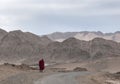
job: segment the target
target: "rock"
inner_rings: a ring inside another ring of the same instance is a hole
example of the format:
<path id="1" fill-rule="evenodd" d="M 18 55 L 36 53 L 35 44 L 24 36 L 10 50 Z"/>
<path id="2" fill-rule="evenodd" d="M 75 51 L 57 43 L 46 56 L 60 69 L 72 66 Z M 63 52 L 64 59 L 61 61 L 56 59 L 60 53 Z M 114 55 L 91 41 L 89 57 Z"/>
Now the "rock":
<path id="1" fill-rule="evenodd" d="M 74 69 L 72 70 L 74 71 L 89 71 L 85 68 L 77 67 Z"/>

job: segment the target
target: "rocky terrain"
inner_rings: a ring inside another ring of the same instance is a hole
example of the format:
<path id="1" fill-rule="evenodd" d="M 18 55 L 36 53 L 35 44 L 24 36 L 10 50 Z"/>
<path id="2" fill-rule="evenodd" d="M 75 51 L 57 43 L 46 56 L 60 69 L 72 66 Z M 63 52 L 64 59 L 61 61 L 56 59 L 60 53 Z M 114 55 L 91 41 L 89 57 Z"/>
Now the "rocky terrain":
<path id="1" fill-rule="evenodd" d="M 29 64 L 34 64 L 38 62 L 40 60 L 38 59 L 44 58 L 47 64 L 48 63 L 61 63 L 66 62 L 64 63 L 74 62 L 91 61 L 103 59 L 108 58 L 116 57 L 120 57 L 120 44 L 116 42 L 111 40 L 107 40 L 102 38 L 96 38 L 92 40 L 88 41 L 79 40 L 75 38 L 69 38 L 65 40 L 62 42 L 53 42 L 46 36 L 40 37 L 36 35 L 29 32 L 23 32 L 19 30 L 9 32 L 3 31 L 5 30 L 0 30 L 1 34 L 0 45 L 0 63 L 5 63 L 22 64 L 20 63 Z M 117 33 L 119 33 L 118 31 Z M 68 35 L 69 37 L 69 34 Z"/>
<path id="2" fill-rule="evenodd" d="M 77 39 L 82 40 L 88 41 L 94 39 L 95 38 L 99 38 L 97 37 L 102 38 L 103 38 L 107 40 L 112 40 L 118 42 L 120 42 L 120 38 L 119 40 L 120 36 L 120 32 L 118 31 L 114 33 L 103 33 L 99 31 L 97 32 L 92 32 L 85 31 L 81 32 L 67 32 L 63 33 L 61 32 L 57 32 L 50 34 L 47 35 L 51 40 L 56 41 L 62 42 L 63 41 L 71 37 L 73 37 Z"/>
<path id="3" fill-rule="evenodd" d="M 38 72 L 40 71 L 35 68 L 32 68 L 26 65 L 17 65 L 9 64 L 5 64 L 0 66 L 0 84 L 49 84 L 47 83 L 52 84 L 62 84 L 60 83 L 65 84 L 120 84 L 120 72 L 112 73 L 106 72 L 102 72 L 90 71 L 85 68 L 79 67 L 78 67 L 71 69 L 68 70 L 61 67 L 60 68 L 60 65 L 50 66 L 46 67 L 45 71 L 42 73 Z M 70 65 L 67 64 L 66 68 L 69 68 Z M 60 64 L 62 65 L 61 66 L 65 66 L 65 64 Z M 70 67 L 74 67 L 76 66 L 72 66 Z M 57 68 L 54 67 L 56 66 Z"/>
<path id="4" fill-rule="evenodd" d="M 1 62 L 0 69 L 0 84 L 50 84 L 54 84 L 58 83 L 56 79 L 63 84 L 69 83 L 68 84 L 74 83 L 81 84 L 120 84 L 120 65 L 119 67 L 120 61 L 120 45 L 118 37 L 119 37 L 119 32 L 108 34 L 104 34 L 100 32 L 90 32 L 92 33 L 86 32 L 81 32 L 87 37 L 81 38 L 80 36 L 80 32 L 77 36 L 76 34 L 77 32 L 72 33 L 67 33 L 65 37 L 64 35 L 62 36 L 66 39 L 62 42 L 59 42 L 50 40 L 47 36 L 43 36 L 41 37 L 37 35 L 33 34 L 29 32 L 23 32 L 19 30 L 8 32 L 5 31 L 1 29 L 0 32 L 0 64 Z M 47 62 L 48 66 L 46 66 L 45 71 L 42 73 L 39 72 L 38 68 L 33 68 L 38 62 L 40 58 L 44 58 L 46 64 Z M 100 35 L 103 36 L 107 35 L 109 39 L 110 37 L 108 36 L 114 36 L 114 40 L 112 39 L 107 40 L 104 38 L 100 38 L 99 34 Z M 99 38 L 97 38 L 93 35 L 98 35 Z M 58 36 L 56 35 L 55 39 L 59 37 L 59 34 Z M 75 37 L 80 37 L 82 41 L 78 38 Z M 90 39 L 85 39 L 88 38 Z"/>
<path id="5" fill-rule="evenodd" d="M 96 73 L 88 76 L 82 76 L 78 77 L 80 76 L 76 77 L 77 80 L 79 80 L 79 84 L 120 84 L 120 74 L 114 73 L 104 73 L 98 72 L 100 73 Z"/>
<path id="6" fill-rule="evenodd" d="M 52 59 L 47 61 L 55 62 L 55 61 L 59 63 L 60 62 L 67 62 L 65 63 L 74 62 L 86 61 L 91 60 L 98 60 L 107 58 L 116 57 L 120 57 L 120 44 L 111 40 L 107 40 L 100 38 L 96 38 L 90 41 L 84 41 L 73 38 L 70 38 L 62 42 L 53 42 L 49 44 L 45 48 L 44 52 L 42 53 L 43 57 Z"/>
<path id="7" fill-rule="evenodd" d="M 23 65 L 22 63 L 22 65 L 18 65 L 10 64 L 7 63 L 7 64 L 0 65 L 0 84 L 34 84 L 34 82 L 44 77 L 45 76 L 57 73 L 55 72 L 54 72 L 49 69 L 48 70 L 46 66 L 46 71 L 45 69 L 44 73 L 40 73 L 38 69 L 34 68 L 31 67 L 27 65 Z"/>
<path id="8" fill-rule="evenodd" d="M 23 32 L 19 30 L 9 32 L 3 31 L 5 30 L 0 30 L 0 63 L 6 63 L 6 62 L 19 64 L 29 59 L 30 61 L 30 59 L 34 60 L 33 58 L 35 57 L 37 59 L 42 57 L 38 54 L 41 52 L 42 52 L 44 46 L 45 46 L 51 42 L 52 42 L 51 40 L 46 37 L 40 37 L 36 35 L 29 32 Z"/>

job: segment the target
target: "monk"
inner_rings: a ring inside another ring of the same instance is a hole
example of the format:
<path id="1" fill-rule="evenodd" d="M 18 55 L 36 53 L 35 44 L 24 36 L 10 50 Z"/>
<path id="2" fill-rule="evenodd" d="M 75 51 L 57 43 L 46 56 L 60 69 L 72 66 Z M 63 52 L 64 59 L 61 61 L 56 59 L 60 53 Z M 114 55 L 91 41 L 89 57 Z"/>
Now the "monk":
<path id="1" fill-rule="evenodd" d="M 40 72 L 44 72 L 43 71 L 45 68 L 44 60 L 42 58 L 39 62 L 39 68 Z"/>

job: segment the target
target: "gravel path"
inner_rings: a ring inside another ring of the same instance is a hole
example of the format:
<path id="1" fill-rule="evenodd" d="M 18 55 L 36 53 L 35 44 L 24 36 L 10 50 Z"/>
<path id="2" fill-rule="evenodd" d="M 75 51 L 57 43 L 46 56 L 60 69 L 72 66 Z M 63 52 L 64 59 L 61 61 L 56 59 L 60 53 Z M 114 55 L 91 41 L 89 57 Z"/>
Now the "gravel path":
<path id="1" fill-rule="evenodd" d="M 89 72 L 69 72 L 67 73 L 61 73 L 49 76 L 46 77 L 35 82 L 33 83 L 36 84 L 78 84 L 78 81 L 76 79 L 77 76 L 83 76 L 88 75 L 91 73 Z"/>

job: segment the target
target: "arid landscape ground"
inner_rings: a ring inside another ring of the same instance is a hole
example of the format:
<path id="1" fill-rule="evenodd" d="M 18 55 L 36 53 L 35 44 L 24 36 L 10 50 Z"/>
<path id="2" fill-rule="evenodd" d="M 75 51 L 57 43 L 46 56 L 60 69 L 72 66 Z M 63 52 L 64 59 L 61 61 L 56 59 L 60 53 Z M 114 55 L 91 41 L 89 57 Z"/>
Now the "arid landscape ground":
<path id="1" fill-rule="evenodd" d="M 38 72 L 40 71 L 36 68 L 31 68 L 28 66 L 23 65 L 19 65 L 15 66 L 10 64 L 1 65 L 0 68 L 0 84 L 120 84 L 120 72 L 118 73 L 112 73 L 105 71 L 92 71 L 92 70 L 90 71 L 84 68 L 80 68 L 84 66 L 80 64 L 82 63 L 73 63 L 69 64 L 59 64 L 46 67 L 45 71 L 43 72 Z"/>

